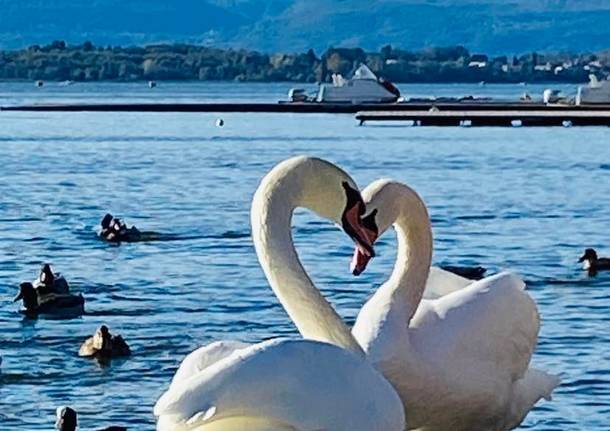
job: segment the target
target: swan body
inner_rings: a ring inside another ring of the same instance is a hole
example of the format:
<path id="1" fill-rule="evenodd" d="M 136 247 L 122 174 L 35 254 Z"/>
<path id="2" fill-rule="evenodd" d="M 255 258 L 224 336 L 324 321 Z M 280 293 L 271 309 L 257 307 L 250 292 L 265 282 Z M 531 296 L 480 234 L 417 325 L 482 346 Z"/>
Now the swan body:
<path id="1" fill-rule="evenodd" d="M 431 267 L 430 270 L 423 296 L 424 299 L 436 299 L 461 289 L 473 283 L 473 280 L 463 277 L 439 267 Z"/>
<path id="2" fill-rule="evenodd" d="M 456 283 L 443 295 L 431 300 L 423 299 L 432 255 L 432 233 L 426 207 L 415 191 L 400 183 L 381 179 L 367 187 L 363 193 L 368 210 L 377 209 L 379 232 L 383 233 L 393 223 L 399 237 L 397 261 L 391 276 L 360 311 L 352 332 L 372 362 L 396 388 L 404 403 L 409 417 L 409 429 L 466 431 L 487 430 L 508 430 L 518 426 L 535 403 L 542 398 L 550 399 L 551 393 L 560 381 L 557 377 L 528 367 L 536 344 L 540 325 L 537 307 L 525 290 L 525 283 L 516 275 L 504 272 L 458 288 Z"/>
<path id="3" fill-rule="evenodd" d="M 403 407 L 399 397 L 386 379 L 361 356 L 329 344 L 315 341 L 275 339 L 234 350 L 217 361 L 213 361 L 195 373 L 183 373 L 179 370 L 169 389 L 157 402 L 153 413 L 159 417 L 158 430 L 262 429 L 277 430 L 346 430 L 391 430 L 402 431 L 404 427 Z"/>
<path id="4" fill-rule="evenodd" d="M 154 410 L 159 431 L 201 430 L 210 431 L 252 430 L 257 431 L 372 430 L 403 431 L 405 427 L 404 408 L 397 393 L 387 381 L 365 358 L 362 350 L 341 318 L 315 287 L 299 260 L 292 240 L 291 225 L 292 213 L 298 207 L 304 207 L 337 224 L 355 241 L 360 252 L 369 257 L 373 255 L 371 244 L 363 233 L 360 217 L 364 211 L 362 199 L 352 179 L 336 166 L 319 159 L 297 156 L 279 164 L 263 179 L 253 199 L 251 220 L 254 244 L 263 270 L 274 292 L 306 341 L 275 339 L 252 345 L 230 341 L 216 342 L 195 351 L 186 357 L 177 371 L 169 388 L 158 401 Z"/>

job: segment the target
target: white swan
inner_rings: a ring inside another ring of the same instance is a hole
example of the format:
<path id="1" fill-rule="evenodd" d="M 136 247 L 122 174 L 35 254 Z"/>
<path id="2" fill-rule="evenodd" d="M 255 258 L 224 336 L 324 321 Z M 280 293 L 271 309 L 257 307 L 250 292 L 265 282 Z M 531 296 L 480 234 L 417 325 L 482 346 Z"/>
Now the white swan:
<path id="1" fill-rule="evenodd" d="M 280 163 L 262 181 L 253 199 L 252 222 L 253 237 L 259 259 L 272 288 L 301 333 L 312 340 L 272 340 L 252 345 L 236 342 L 217 342 L 197 350 L 187 356 L 176 373 L 169 388 L 156 403 L 154 410 L 158 430 L 203 430 L 208 431 L 253 430 L 311 431 L 315 430 L 352 431 L 402 431 L 405 427 L 404 408 L 396 392 L 383 376 L 366 360 L 361 349 L 340 317 L 314 286 L 298 259 L 291 237 L 291 218 L 295 207 L 305 207 L 338 224 L 357 242 L 359 250 L 365 255 L 372 255 L 372 246 L 364 235 L 360 218 L 364 211 L 363 202 L 352 179 L 337 167 L 320 159 L 297 157 Z"/>
<path id="2" fill-rule="evenodd" d="M 377 180 L 362 192 L 370 215 L 365 217 L 365 225 L 369 226 L 374 216 L 381 234 L 393 223 L 398 235 L 397 262 L 389 279 L 361 309 L 352 332 L 376 367 L 380 369 L 401 395 L 408 415 L 409 429 L 466 431 L 483 430 L 507 430 L 518 426 L 535 403 L 542 398 L 550 399 L 551 393 L 560 381 L 557 377 L 529 367 L 539 330 L 539 316 L 534 300 L 524 291 L 525 285 L 515 274 L 503 273 L 481 280 L 435 300 L 422 300 L 432 256 L 433 238 L 426 206 L 415 191 L 403 184 L 387 180 Z M 365 267 L 368 259 L 356 252 L 355 264 Z M 369 239 L 376 240 L 377 231 L 369 230 Z"/>

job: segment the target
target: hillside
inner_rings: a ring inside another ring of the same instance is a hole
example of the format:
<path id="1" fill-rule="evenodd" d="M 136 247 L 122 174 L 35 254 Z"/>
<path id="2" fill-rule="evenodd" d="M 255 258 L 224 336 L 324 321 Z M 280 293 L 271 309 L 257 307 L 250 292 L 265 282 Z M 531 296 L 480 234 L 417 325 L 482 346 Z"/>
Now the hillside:
<path id="1" fill-rule="evenodd" d="M 57 39 L 79 44 L 88 39 L 97 45 L 138 45 L 161 42 L 181 42 L 253 49 L 269 52 L 285 52 L 304 51 L 311 48 L 320 53 L 330 46 L 358 46 L 368 50 L 376 50 L 387 43 L 407 49 L 415 49 L 432 46 L 464 45 L 474 52 L 480 51 L 492 54 L 517 54 L 532 51 L 596 51 L 610 46 L 610 1 L 604 0 L 510 0 L 503 2 L 484 0 L 175 0 L 53 0 L 0 0 L 0 49 L 13 49 Z"/>

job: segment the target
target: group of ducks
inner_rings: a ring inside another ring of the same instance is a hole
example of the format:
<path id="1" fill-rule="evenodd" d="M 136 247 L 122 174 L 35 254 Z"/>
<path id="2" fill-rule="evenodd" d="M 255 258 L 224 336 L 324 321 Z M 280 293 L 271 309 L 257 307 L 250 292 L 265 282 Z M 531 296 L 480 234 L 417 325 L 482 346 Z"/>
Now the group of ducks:
<path id="1" fill-rule="evenodd" d="M 22 282 L 19 287 L 19 293 L 14 299 L 15 302 L 21 300 L 23 304 L 20 312 L 29 317 L 36 317 L 40 315 L 45 315 L 67 317 L 81 316 L 84 312 L 84 297 L 80 294 L 76 295 L 71 293 L 69 285 L 65 278 L 60 274 L 54 274 L 49 264 L 44 264 L 37 279 L 33 282 Z"/>
<path id="2" fill-rule="evenodd" d="M 392 180 L 377 180 L 361 193 L 349 175 L 333 164 L 317 158 L 297 157 L 281 162 L 264 177 L 253 199 L 251 215 L 252 235 L 258 257 L 269 284 L 304 339 L 273 339 L 252 345 L 237 341 L 218 341 L 195 350 L 183 360 L 169 386 L 154 407 L 158 431 L 193 430 L 209 431 L 266 430 L 402 431 L 406 429 L 447 430 L 508 430 L 517 427 L 540 398 L 549 399 L 560 378 L 529 366 L 540 326 L 537 308 L 520 278 L 507 272 L 472 282 L 484 276 L 485 268 L 447 267 L 467 278 L 430 266 L 433 246 L 431 226 L 425 204 L 412 188 Z M 353 328 L 349 328 L 313 284 L 299 260 L 291 236 L 292 211 L 302 206 L 337 224 L 356 243 L 351 268 L 354 275 L 362 273 L 375 255 L 373 244 L 392 225 L 398 234 L 397 262 L 391 276 L 364 305 Z M 80 356 L 117 356 L 130 354 L 129 348 L 121 336 L 112 336 L 105 325 L 79 349 Z M 68 282 L 45 265 L 38 280 L 29 284 L 34 291 L 38 307 L 47 302 L 39 296 L 69 294 Z M 120 221 L 107 214 L 102 221 L 102 237 L 112 242 L 137 237 Z M 581 259 L 587 269 L 610 269 L 610 259 L 598 258 L 593 249 L 587 249 Z M 76 418 L 76 412 L 67 407 L 58 412 L 58 418 Z"/>
<path id="3" fill-rule="evenodd" d="M 50 265 L 46 263 L 42 266 L 39 276 L 33 283 L 25 282 L 20 284 L 20 291 L 14 301 L 23 300 L 24 307 L 19 311 L 28 316 L 48 315 L 66 318 L 84 314 L 84 299 L 81 294 L 75 295 L 70 293 L 70 287 L 65 278 L 59 273 L 53 273 Z M 87 339 L 79 349 L 79 356 L 86 357 L 95 357 L 99 359 L 109 359 L 113 357 L 130 356 L 130 350 L 126 343 L 120 335 L 111 335 L 106 325 L 102 325 L 93 336 Z"/>
<path id="4" fill-rule="evenodd" d="M 19 292 L 14 301 L 22 300 L 23 306 L 19 311 L 28 317 L 34 318 L 42 315 L 46 316 L 66 318 L 75 317 L 84 314 L 84 297 L 80 294 L 71 294 L 69 284 L 63 275 L 59 273 L 54 273 L 50 265 L 46 262 L 42 267 L 38 277 L 32 282 L 22 282 L 19 287 Z M 113 358 L 126 357 L 131 355 L 131 350 L 121 335 L 112 335 L 106 325 L 101 325 L 93 335 L 85 340 L 80 347 L 78 353 L 80 357 L 94 358 L 101 362 L 106 362 Z M 106 214 L 101 222 L 100 238 L 113 243 L 138 241 L 141 236 L 140 231 L 134 226 L 128 228 L 124 222 L 110 214 Z M 64 406 L 57 409 L 56 429 L 60 431 L 75 431 L 78 425 L 77 412 L 70 407 Z M 120 426 L 111 426 L 98 431 L 124 431 L 128 429 Z"/>
<path id="5" fill-rule="evenodd" d="M 23 304 L 20 312 L 29 317 L 37 317 L 43 315 L 66 318 L 75 317 L 84 314 L 84 306 L 85 300 L 81 294 L 74 294 L 70 292 L 69 284 L 60 273 L 54 274 L 49 264 L 44 264 L 37 279 L 32 282 L 22 282 L 19 287 L 19 294 L 14 298 L 15 302 L 21 300 Z M 106 214 L 101 222 L 100 238 L 112 243 L 129 242 L 135 242 L 141 239 L 141 232 L 134 226 L 128 228 L 124 222 L 110 214 Z"/>

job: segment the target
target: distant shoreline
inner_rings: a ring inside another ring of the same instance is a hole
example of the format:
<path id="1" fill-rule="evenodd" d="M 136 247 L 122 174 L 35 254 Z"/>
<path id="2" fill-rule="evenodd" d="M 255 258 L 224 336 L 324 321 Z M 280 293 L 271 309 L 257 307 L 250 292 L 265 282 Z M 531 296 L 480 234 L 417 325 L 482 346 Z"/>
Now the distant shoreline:
<path id="1" fill-rule="evenodd" d="M 595 74 L 600 80 L 610 75 L 610 54 L 606 52 L 595 54 L 545 54 L 535 53 L 511 57 L 505 56 L 491 57 L 484 54 L 473 54 L 462 46 L 432 48 L 416 52 L 397 49 L 387 46 L 376 52 L 367 52 L 359 48 L 330 48 L 318 57 L 311 49 L 305 53 L 286 53 L 269 54 L 245 50 L 227 50 L 186 44 L 154 45 L 143 47 L 97 47 L 89 42 L 78 45 L 68 45 L 61 40 L 45 46 L 35 45 L 25 49 L 10 51 L 0 51 L 0 81 L 115 82 L 161 81 L 184 82 L 208 81 L 213 82 L 281 82 L 304 83 L 331 82 L 333 74 L 338 73 L 348 77 L 362 62 L 366 64 L 379 76 L 396 83 L 441 84 L 474 83 L 554 83 L 578 84 L 587 82 L 590 74 Z"/>

